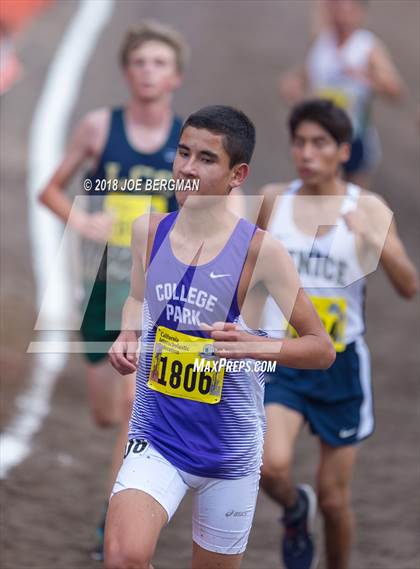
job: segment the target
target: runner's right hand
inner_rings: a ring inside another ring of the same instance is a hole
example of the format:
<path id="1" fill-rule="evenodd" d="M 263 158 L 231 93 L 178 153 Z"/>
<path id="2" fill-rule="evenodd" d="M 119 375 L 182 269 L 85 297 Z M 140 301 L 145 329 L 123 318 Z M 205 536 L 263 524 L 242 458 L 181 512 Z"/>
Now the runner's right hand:
<path id="1" fill-rule="evenodd" d="M 137 365 L 137 355 L 138 341 L 136 333 L 133 331 L 122 331 L 108 352 L 111 365 L 122 375 L 127 375 L 136 371 Z"/>
<path id="2" fill-rule="evenodd" d="M 82 211 L 77 212 L 73 212 L 69 221 L 72 227 L 82 236 L 93 241 L 103 243 L 107 242 L 108 238 L 110 237 L 113 225 L 113 217 L 107 213 L 101 212 L 97 212 L 92 214 L 88 214 Z"/>

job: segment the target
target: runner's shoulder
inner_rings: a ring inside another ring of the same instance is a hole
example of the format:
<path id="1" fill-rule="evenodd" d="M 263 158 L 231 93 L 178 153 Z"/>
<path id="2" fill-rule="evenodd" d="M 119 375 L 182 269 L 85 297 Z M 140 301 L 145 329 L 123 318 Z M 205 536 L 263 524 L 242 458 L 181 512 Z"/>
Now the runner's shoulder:
<path id="1" fill-rule="evenodd" d="M 102 149 L 104 147 L 109 129 L 111 110 L 109 107 L 102 107 L 90 111 L 83 116 L 78 126 L 79 133 L 84 139 L 95 155 L 98 154 Z"/>
<path id="2" fill-rule="evenodd" d="M 358 209 L 359 209 L 368 215 L 374 215 L 387 210 L 391 211 L 389 206 L 384 198 L 380 194 L 367 190 L 363 188 L 360 188 L 360 197 L 358 201 Z"/>
<path id="3" fill-rule="evenodd" d="M 92 133 L 99 133 L 107 128 L 109 124 L 112 109 L 108 107 L 100 107 L 87 112 L 81 119 L 80 124 L 88 131 Z"/>
<path id="4" fill-rule="evenodd" d="M 154 213 L 147 213 L 140 216 L 133 222 L 132 227 L 132 242 L 137 245 L 146 245 L 149 237 L 154 235 L 159 224 L 161 220 L 165 218 L 169 213 Z"/>
<path id="5" fill-rule="evenodd" d="M 288 271 L 292 262 L 286 249 L 280 241 L 274 238 L 270 232 L 262 229 L 257 229 L 250 244 L 249 253 L 248 257 L 250 265 L 254 267 L 252 273 L 252 286 L 262 285 L 267 287 L 267 283 L 272 282 L 273 278 L 277 278 L 278 275 Z"/>
<path id="6" fill-rule="evenodd" d="M 261 188 L 259 193 L 265 197 L 269 199 L 274 199 L 279 196 L 283 195 L 289 185 L 289 183 L 272 182 L 265 185 Z"/>
<path id="7" fill-rule="evenodd" d="M 250 253 L 257 255 L 260 260 L 268 263 L 272 263 L 274 259 L 278 258 L 279 256 L 288 255 L 287 251 L 283 244 L 277 239 L 267 230 L 257 228 L 253 238 L 250 244 Z"/>
<path id="8" fill-rule="evenodd" d="M 257 224 L 264 229 L 268 227 L 277 199 L 283 195 L 288 187 L 288 183 L 269 183 L 261 188 L 259 194 L 264 199 L 259 204 L 259 211 L 257 220 Z"/>
<path id="9" fill-rule="evenodd" d="M 369 37 L 371 41 L 372 46 L 370 55 L 375 55 L 378 53 L 389 55 L 389 50 L 387 46 L 381 38 L 380 38 L 375 34 L 369 30 L 364 30 L 369 34 L 365 37 Z"/>

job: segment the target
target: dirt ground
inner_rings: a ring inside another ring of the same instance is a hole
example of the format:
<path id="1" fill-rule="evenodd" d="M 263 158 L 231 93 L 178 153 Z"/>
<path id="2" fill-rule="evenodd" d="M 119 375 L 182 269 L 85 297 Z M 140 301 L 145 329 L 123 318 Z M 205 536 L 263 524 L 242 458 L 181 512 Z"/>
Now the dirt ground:
<path id="1" fill-rule="evenodd" d="M 251 115 L 257 126 L 258 143 L 247 191 L 252 192 L 267 181 L 291 179 L 293 172 L 287 153 L 287 136 L 283 125 L 287 110 L 276 99 L 275 80 L 277 73 L 303 56 L 306 47 L 308 1 L 191 2 L 187 1 L 147 2 L 118 0 L 111 24 L 102 35 L 87 70 L 71 124 L 91 108 L 124 101 L 124 85 L 116 64 L 118 45 L 126 27 L 143 17 L 154 17 L 175 25 L 185 34 L 193 51 L 184 86 L 175 99 L 176 110 L 183 115 L 211 102 L 233 104 Z M 354 484 L 354 505 L 358 524 L 351 569 L 420 569 L 420 498 L 419 343 L 419 303 L 399 300 L 381 272 L 371 276 L 367 301 L 368 341 L 372 352 L 377 427 L 374 435 L 360 449 Z M 94 538 L 94 526 L 102 504 L 112 432 L 101 433 L 93 427 L 87 409 L 80 356 L 72 356 L 54 391 L 51 412 L 33 441 L 31 456 L 12 471 L 2 485 L 1 566 L 5 569 L 92 569 L 99 565 L 89 560 L 88 553 Z M 33 359 L 25 353 L 29 342 L 34 338 L 35 300 L 27 218 L 26 178 L 28 135 L 32 117 L 52 56 L 78 4 L 73 0 L 59 2 L 32 25 L 19 41 L 19 49 L 26 68 L 25 78 L 1 101 L 1 316 L 2 426 L 16 414 L 16 396 L 26 387 Z M 411 255 L 419 266 L 419 140 L 416 117 L 420 80 L 420 3 L 416 0 L 377 0 L 371 3 L 369 26 L 386 41 L 408 85 L 409 95 L 401 109 L 378 102 L 376 116 L 383 144 L 384 159 L 375 181 L 375 190 L 383 195 L 395 212 L 401 235 Z M 261 493 L 249 545 L 243 565 L 244 569 L 275 569 L 279 567 L 279 510 Z M 188 569 L 191 545 L 190 502 L 187 498 L 162 536 L 155 559 L 155 569 Z M 297 481 L 314 481 L 317 459 L 316 440 L 305 433 L 298 445 L 295 473 Z"/>

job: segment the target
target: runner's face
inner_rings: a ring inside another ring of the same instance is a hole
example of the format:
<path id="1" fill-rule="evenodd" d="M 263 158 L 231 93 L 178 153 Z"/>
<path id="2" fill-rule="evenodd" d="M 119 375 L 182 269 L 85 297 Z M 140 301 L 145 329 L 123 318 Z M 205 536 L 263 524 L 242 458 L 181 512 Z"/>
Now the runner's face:
<path id="1" fill-rule="evenodd" d="M 227 196 L 231 189 L 240 185 L 245 179 L 248 173 L 248 164 L 240 164 L 230 168 L 230 158 L 223 146 L 223 136 L 209 131 L 188 126 L 183 131 L 178 147 L 173 167 L 174 179 L 199 180 L 199 190 L 188 192 L 176 191 L 176 197 L 180 206 L 187 202 L 189 207 L 200 207 L 217 202 L 217 198 L 213 200 L 207 198 L 203 201 L 202 196 Z"/>
<path id="2" fill-rule="evenodd" d="M 174 50 L 169 46 L 161 42 L 152 40 L 144 43 L 142 45 L 130 52 L 124 72 L 131 91 L 134 97 L 144 101 L 153 101 L 161 99 L 169 94 L 180 85 L 181 77 L 176 65 L 176 56 Z"/>
<path id="3" fill-rule="evenodd" d="M 361 1 L 355 0 L 328 0 L 327 5 L 330 19 L 332 26 L 341 32 L 349 33 L 358 28 L 363 24 L 365 17 L 365 9 Z"/>
<path id="4" fill-rule="evenodd" d="M 350 152 L 350 144 L 344 144 L 338 145 L 334 138 L 324 129 L 319 124 L 309 121 L 304 121 L 297 126 L 291 147 L 294 163 L 299 176 L 306 185 L 319 185 L 331 181 L 337 174 L 339 166 L 348 160 Z"/>

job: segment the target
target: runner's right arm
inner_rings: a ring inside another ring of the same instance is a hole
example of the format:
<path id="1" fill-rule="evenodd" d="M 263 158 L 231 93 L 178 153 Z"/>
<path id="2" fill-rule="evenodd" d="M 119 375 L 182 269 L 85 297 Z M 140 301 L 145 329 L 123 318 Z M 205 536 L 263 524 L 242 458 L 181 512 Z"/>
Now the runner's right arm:
<path id="1" fill-rule="evenodd" d="M 262 229 L 267 230 L 269 226 L 272 214 L 276 205 L 278 199 L 280 199 L 286 187 L 286 184 L 278 184 L 272 183 L 262 187 L 259 193 L 263 198 L 257 218 L 256 225 Z"/>
<path id="2" fill-rule="evenodd" d="M 73 228 L 85 237 L 99 241 L 105 241 L 111 227 L 111 221 L 108 216 L 100 212 L 90 215 L 79 209 L 74 208 L 71 201 L 64 192 L 73 177 L 82 165 L 88 160 L 97 160 L 105 143 L 105 139 L 109 121 L 109 109 L 98 109 L 87 114 L 75 130 L 63 159 L 52 177 L 39 196 L 39 201 L 45 205 L 66 223 L 70 223 Z"/>
<path id="3" fill-rule="evenodd" d="M 115 369 L 123 375 L 132 373 L 136 370 L 137 364 L 137 358 L 136 354 L 138 345 L 138 339 L 140 335 L 145 288 L 145 276 L 146 256 L 148 237 L 150 222 L 150 215 L 146 214 L 135 220 L 132 226 L 132 235 L 131 244 L 132 262 L 130 291 L 124 305 L 122 313 L 121 332 L 109 351 L 110 362 Z"/>

